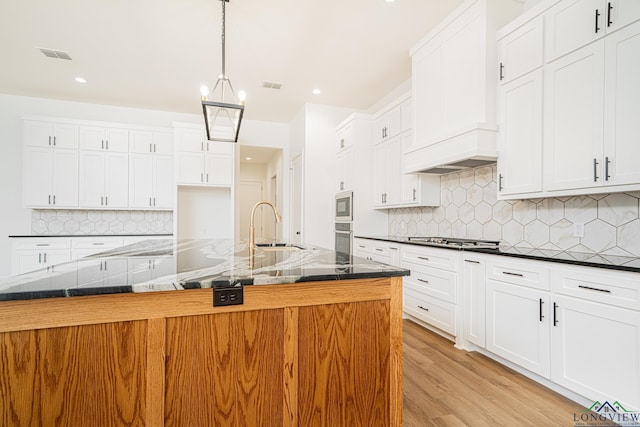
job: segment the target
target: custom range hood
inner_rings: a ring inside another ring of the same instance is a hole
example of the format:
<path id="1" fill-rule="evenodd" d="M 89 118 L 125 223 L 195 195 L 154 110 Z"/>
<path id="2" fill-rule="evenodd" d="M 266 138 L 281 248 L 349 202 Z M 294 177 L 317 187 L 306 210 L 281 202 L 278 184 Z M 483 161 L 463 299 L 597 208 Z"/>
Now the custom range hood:
<path id="1" fill-rule="evenodd" d="M 453 133 L 430 141 L 426 141 L 416 144 L 404 152 L 404 173 L 414 173 L 445 174 L 464 169 L 477 167 L 495 163 L 498 155 L 497 146 L 497 129 L 483 124 L 475 124 L 466 128 Z"/>

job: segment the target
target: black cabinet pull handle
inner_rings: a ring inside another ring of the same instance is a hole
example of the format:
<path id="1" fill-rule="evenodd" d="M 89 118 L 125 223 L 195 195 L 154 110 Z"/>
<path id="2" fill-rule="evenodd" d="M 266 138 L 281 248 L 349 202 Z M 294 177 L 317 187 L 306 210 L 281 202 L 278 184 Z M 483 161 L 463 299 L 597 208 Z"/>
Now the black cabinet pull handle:
<path id="1" fill-rule="evenodd" d="M 593 163 L 594 181 L 595 183 L 599 178 L 597 175 L 597 167 L 599 163 L 598 164 L 597 159 L 594 158 Z"/>
<path id="2" fill-rule="evenodd" d="M 501 174 L 499 174 L 499 179 L 498 188 L 499 186 L 498 190 L 501 191 L 503 190 L 503 175 Z"/>
<path id="3" fill-rule="evenodd" d="M 519 273 L 515 273 L 506 271 L 501 272 L 506 275 L 516 276 L 519 277 L 523 277 L 523 274 Z"/>
<path id="4" fill-rule="evenodd" d="M 53 136 L 53 145 L 56 146 L 56 136 Z"/>
<path id="5" fill-rule="evenodd" d="M 429 310 L 429 309 L 419 305 L 418 308 L 422 309 L 423 310 L 428 312 Z"/>
<path id="6" fill-rule="evenodd" d="M 379 248 L 375 248 L 376 251 L 383 252 L 383 249 Z"/>
<path id="7" fill-rule="evenodd" d="M 611 12 L 613 8 L 612 3 L 608 1 L 607 21 L 607 25 L 609 28 L 612 24 L 611 17 Z"/>
<path id="8" fill-rule="evenodd" d="M 418 278 L 417 280 L 424 283 L 429 284 L 429 281 L 427 280 Z"/>
<path id="9" fill-rule="evenodd" d="M 605 181 L 607 181 L 610 179 L 609 168 L 610 163 L 609 157 L 605 157 Z"/>
<path id="10" fill-rule="evenodd" d="M 39 263 L 42 263 L 42 253 L 39 253 Z"/>
<path id="11" fill-rule="evenodd" d="M 504 65 L 501 61 L 499 67 L 500 67 L 499 72 L 499 79 L 501 82 L 504 78 L 504 74 L 503 73 L 504 69 Z"/>
<path id="12" fill-rule="evenodd" d="M 600 13 L 598 9 L 596 9 L 595 14 L 595 33 L 598 33 L 599 29 L 600 31 L 599 24 L 599 19 Z"/>
<path id="13" fill-rule="evenodd" d="M 49 136 L 48 139 L 48 145 L 52 146 L 50 145 L 52 145 L 51 142 L 51 136 Z"/>
<path id="14" fill-rule="evenodd" d="M 429 261 L 429 258 L 427 257 L 418 256 L 417 258 L 422 260 Z"/>
<path id="15" fill-rule="evenodd" d="M 476 264 L 480 264 L 480 262 L 478 261 L 465 259 L 464 261 L 467 262 Z"/>
<path id="16" fill-rule="evenodd" d="M 416 190 L 415 188 L 412 190 L 413 194 L 413 201 L 416 201 L 417 197 L 416 196 Z"/>
<path id="17" fill-rule="evenodd" d="M 588 286 L 580 285 L 578 285 L 579 288 L 589 290 L 596 291 L 604 293 L 611 293 L 611 290 L 605 289 L 601 289 Z"/>
<path id="18" fill-rule="evenodd" d="M 543 312 L 543 301 L 541 297 L 539 300 L 539 321 L 542 322 L 544 317 Z"/>
<path id="19" fill-rule="evenodd" d="M 557 326 L 558 321 L 557 318 L 557 310 L 558 306 L 554 301 L 553 306 L 553 325 L 554 327 Z"/>

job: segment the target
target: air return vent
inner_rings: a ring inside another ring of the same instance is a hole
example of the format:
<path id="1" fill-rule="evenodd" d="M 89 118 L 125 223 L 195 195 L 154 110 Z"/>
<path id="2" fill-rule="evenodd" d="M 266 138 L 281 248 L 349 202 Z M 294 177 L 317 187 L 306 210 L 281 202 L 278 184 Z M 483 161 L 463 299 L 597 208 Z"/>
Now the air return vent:
<path id="1" fill-rule="evenodd" d="M 262 83 L 262 87 L 265 88 L 273 89 L 277 90 L 281 89 L 282 85 L 281 83 L 267 81 L 263 81 Z"/>
<path id="2" fill-rule="evenodd" d="M 68 60 L 72 59 L 68 53 L 64 51 L 46 48 L 36 47 L 46 56 L 52 58 Z"/>

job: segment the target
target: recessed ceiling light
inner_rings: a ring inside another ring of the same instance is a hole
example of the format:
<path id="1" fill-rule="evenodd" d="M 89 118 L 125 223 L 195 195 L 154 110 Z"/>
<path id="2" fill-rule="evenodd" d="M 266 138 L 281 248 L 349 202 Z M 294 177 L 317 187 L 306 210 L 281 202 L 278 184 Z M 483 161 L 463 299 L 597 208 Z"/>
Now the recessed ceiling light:
<path id="1" fill-rule="evenodd" d="M 81 83 L 86 83 L 87 81 L 87 80 L 81 77 L 77 77 L 76 76 L 75 81 Z"/>
<path id="2" fill-rule="evenodd" d="M 385 0 L 385 2 L 390 3 L 394 2 L 396 0 Z"/>
<path id="3" fill-rule="evenodd" d="M 317 88 L 315 89 L 311 92 L 315 95 L 319 95 L 321 94 L 321 90 Z"/>
<path id="4" fill-rule="evenodd" d="M 249 161 L 252 160 L 252 157 L 245 157 L 245 160 Z"/>

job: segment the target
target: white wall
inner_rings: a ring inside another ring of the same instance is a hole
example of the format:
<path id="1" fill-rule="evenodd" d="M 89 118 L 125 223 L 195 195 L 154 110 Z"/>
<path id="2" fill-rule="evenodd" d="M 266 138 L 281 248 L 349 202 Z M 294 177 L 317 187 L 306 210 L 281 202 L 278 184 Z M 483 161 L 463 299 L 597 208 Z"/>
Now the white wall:
<path id="1" fill-rule="evenodd" d="M 334 247 L 334 207 L 335 193 L 333 184 L 334 176 L 335 159 L 337 148 L 335 129 L 337 125 L 352 113 L 354 109 L 347 109 L 315 104 L 306 104 L 304 108 L 304 159 L 303 234 L 304 243 L 331 249 Z"/>
<path id="2" fill-rule="evenodd" d="M 0 145 L 2 152 L 0 159 L 0 200 L 3 204 L 0 225 L 0 278 L 10 275 L 11 257 L 8 235 L 22 235 L 31 233 L 31 210 L 22 208 L 22 115 L 37 115 L 86 120 L 92 120 L 150 126 L 172 127 L 173 122 L 202 124 L 202 115 L 139 109 L 17 96 L 0 94 Z M 289 124 L 244 120 L 242 124 L 239 141 L 242 144 L 283 148 L 283 156 L 289 164 Z M 288 177 L 285 173 L 284 189 L 288 189 Z M 283 200 L 283 205 L 288 209 L 288 197 Z"/>

